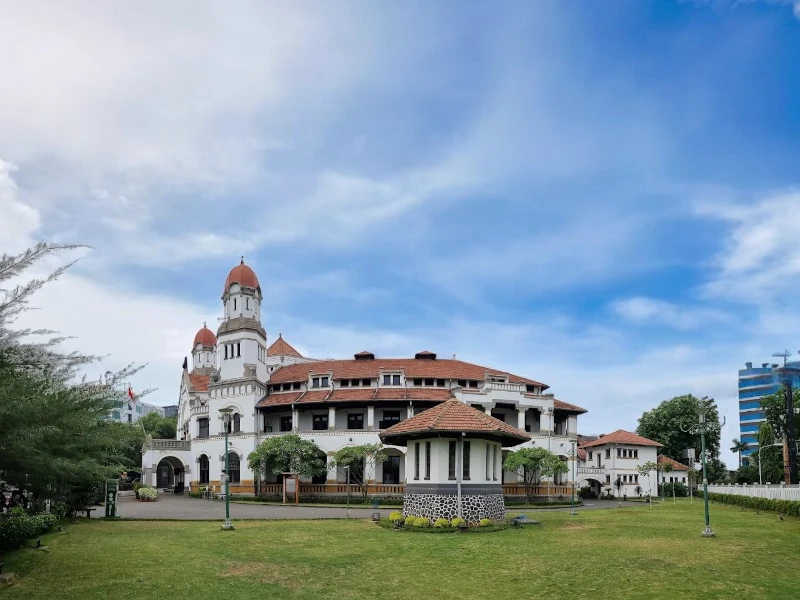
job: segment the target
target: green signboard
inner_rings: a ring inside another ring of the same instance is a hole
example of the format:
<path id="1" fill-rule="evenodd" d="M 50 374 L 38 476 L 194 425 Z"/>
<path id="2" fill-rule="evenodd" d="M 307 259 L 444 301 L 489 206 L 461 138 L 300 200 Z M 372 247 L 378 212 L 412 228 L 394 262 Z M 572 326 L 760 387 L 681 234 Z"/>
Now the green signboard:
<path id="1" fill-rule="evenodd" d="M 118 516 L 116 514 L 118 491 L 118 486 L 119 480 L 113 479 L 106 480 L 105 503 L 105 518 Z"/>

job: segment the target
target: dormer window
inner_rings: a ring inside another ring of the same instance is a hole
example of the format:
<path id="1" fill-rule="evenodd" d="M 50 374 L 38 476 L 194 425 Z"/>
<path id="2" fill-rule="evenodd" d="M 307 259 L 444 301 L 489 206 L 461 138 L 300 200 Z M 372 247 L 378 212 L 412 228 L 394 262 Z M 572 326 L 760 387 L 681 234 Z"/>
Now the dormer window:
<path id="1" fill-rule="evenodd" d="M 401 374 L 384 374 L 383 379 L 383 386 L 397 386 L 401 385 Z"/>
<path id="2" fill-rule="evenodd" d="M 326 375 L 322 377 L 312 377 L 312 388 L 327 388 L 329 385 L 329 379 Z"/>

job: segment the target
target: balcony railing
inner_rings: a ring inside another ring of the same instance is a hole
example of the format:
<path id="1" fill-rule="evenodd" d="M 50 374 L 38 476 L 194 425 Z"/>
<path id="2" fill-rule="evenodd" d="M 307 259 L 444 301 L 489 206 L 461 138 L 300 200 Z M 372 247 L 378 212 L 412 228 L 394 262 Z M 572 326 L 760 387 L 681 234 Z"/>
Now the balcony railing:
<path id="1" fill-rule="evenodd" d="M 207 414 L 209 413 L 209 409 L 208 405 L 205 405 L 201 406 L 196 406 L 191 408 L 191 414 L 194 415 L 203 414 Z"/>
<path id="2" fill-rule="evenodd" d="M 187 451 L 190 450 L 191 441 L 162 439 L 152 439 L 149 447 L 156 450 L 183 450 Z"/>
<path id="3" fill-rule="evenodd" d="M 587 474 L 602 474 L 606 471 L 602 468 L 594 467 L 577 467 L 577 473 L 586 475 Z"/>
<path id="4" fill-rule="evenodd" d="M 494 382 L 487 382 L 479 389 L 483 392 L 488 392 L 493 390 L 498 391 L 504 391 L 520 393 L 525 393 L 527 389 L 525 384 Z"/>

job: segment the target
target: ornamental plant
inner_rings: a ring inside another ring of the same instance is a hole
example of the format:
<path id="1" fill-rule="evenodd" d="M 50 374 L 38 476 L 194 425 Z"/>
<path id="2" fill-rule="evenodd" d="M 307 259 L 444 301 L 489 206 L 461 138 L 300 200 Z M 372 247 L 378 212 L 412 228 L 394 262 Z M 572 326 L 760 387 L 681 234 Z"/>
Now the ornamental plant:
<path id="1" fill-rule="evenodd" d="M 456 528 L 461 526 L 461 525 L 466 523 L 466 522 L 463 518 L 457 517 L 451 520 L 451 527 Z"/>
<path id="2" fill-rule="evenodd" d="M 417 517 L 414 522 L 414 526 L 420 528 L 427 527 L 430 525 L 430 521 L 425 517 Z"/>
<path id="3" fill-rule="evenodd" d="M 434 527 L 437 528 L 449 527 L 450 526 L 450 522 L 448 519 L 444 518 L 438 518 L 434 523 Z"/>
<path id="4" fill-rule="evenodd" d="M 416 517 L 410 515 L 405 518 L 404 522 L 406 526 L 413 526 L 415 525 Z"/>
<path id="5" fill-rule="evenodd" d="M 143 487 L 139 489 L 139 499 L 145 501 L 153 501 L 157 499 L 157 489 L 150 487 Z"/>
<path id="6" fill-rule="evenodd" d="M 404 520 L 402 513 L 398 511 L 394 511 L 390 513 L 389 517 L 389 521 L 393 523 L 403 522 Z"/>
<path id="7" fill-rule="evenodd" d="M 492 521 L 490 519 L 484 518 L 485 519 L 480 519 L 479 524 L 480 527 L 487 527 L 492 525 Z"/>

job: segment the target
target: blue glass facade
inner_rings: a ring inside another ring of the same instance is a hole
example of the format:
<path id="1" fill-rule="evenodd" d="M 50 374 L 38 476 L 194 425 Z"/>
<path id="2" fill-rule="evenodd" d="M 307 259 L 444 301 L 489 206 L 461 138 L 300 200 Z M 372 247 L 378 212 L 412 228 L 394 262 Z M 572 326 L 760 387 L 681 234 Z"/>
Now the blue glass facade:
<path id="1" fill-rule="evenodd" d="M 758 367 L 753 367 L 751 363 L 747 363 L 746 368 L 739 371 L 738 380 L 740 435 L 740 440 L 750 446 L 743 454 L 743 463 L 748 464 L 745 457 L 758 451 L 757 432 L 760 426 L 764 421 L 764 413 L 758 400 L 763 397 L 771 395 L 777 392 L 782 384 L 780 377 L 775 371 L 778 365 L 765 363 Z M 800 361 L 788 362 L 787 366 L 798 368 L 798 374 L 793 376 L 793 386 L 800 387 Z"/>

